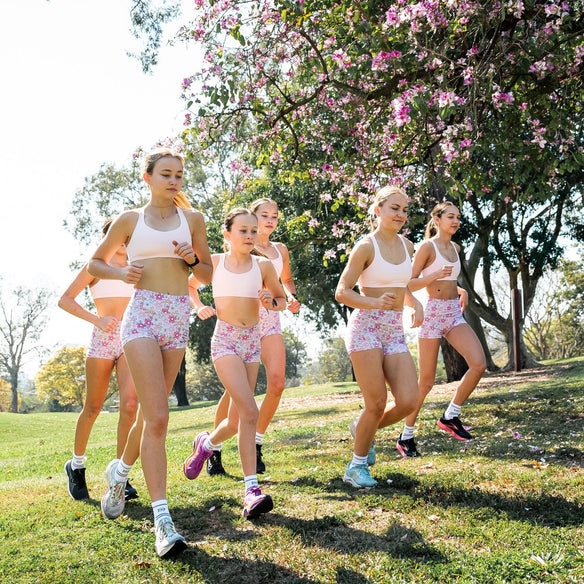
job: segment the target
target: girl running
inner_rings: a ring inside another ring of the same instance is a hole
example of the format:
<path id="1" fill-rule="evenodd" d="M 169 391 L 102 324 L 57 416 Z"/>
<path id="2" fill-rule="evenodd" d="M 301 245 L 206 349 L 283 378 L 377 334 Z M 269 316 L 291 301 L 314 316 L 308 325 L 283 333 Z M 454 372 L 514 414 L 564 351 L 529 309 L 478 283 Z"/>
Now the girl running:
<path id="1" fill-rule="evenodd" d="M 402 312 L 404 303 L 414 308 L 412 326 L 419 326 L 423 319 L 422 305 L 413 297 L 407 286 L 411 277 L 413 244 L 398 233 L 407 219 L 408 197 L 400 187 L 387 186 L 377 192 L 374 202 L 374 210 L 378 223 L 374 232 L 364 238 L 356 245 L 340 278 L 335 295 L 336 300 L 354 309 L 349 319 L 345 341 L 355 375 L 364 399 L 365 407 L 358 420 L 351 425 L 355 440 L 353 457 L 342 480 L 357 488 L 372 488 L 378 483 L 371 477 L 369 467 L 375 463 L 374 438 L 378 429 L 394 424 L 413 411 L 418 401 L 418 392 L 415 367 L 404 338 Z M 394 401 L 387 407 L 387 382 Z M 360 293 L 352 290 L 359 282 Z"/>
<path id="2" fill-rule="evenodd" d="M 119 280 L 100 280 L 90 275 L 85 265 L 58 301 L 58 306 L 73 315 L 94 325 L 92 336 L 85 363 L 86 381 L 86 394 L 83 408 L 77 420 L 74 439 L 73 458 L 65 463 L 65 471 L 68 481 L 68 491 L 71 497 L 76 500 L 88 499 L 89 495 L 85 477 L 85 452 L 91 431 L 97 417 L 101 411 L 107 392 L 111 376 L 115 368 L 119 391 L 119 416 L 117 432 L 117 456 L 121 457 L 129 431 L 136 418 L 137 402 L 136 392 L 121 343 L 120 332 L 120 322 L 134 289 L 133 285 Z M 97 314 L 86 310 L 75 299 L 88 286 L 95 305 Z M 119 268 L 127 266 L 126 246 L 122 244 L 111 258 L 109 265 Z M 136 490 L 127 482 L 125 490 L 125 499 L 129 500 L 138 497 Z M 111 224 L 111 218 L 103 224 L 102 235 L 105 236 Z"/>
<path id="3" fill-rule="evenodd" d="M 231 400 L 227 417 L 220 422 L 210 435 L 207 431 L 199 433 L 194 441 L 192 454 L 184 461 L 183 470 L 186 477 L 192 480 L 198 477 L 205 463 L 219 444 L 237 434 L 239 451 L 245 484 L 243 516 L 250 519 L 270 511 L 273 507 L 271 496 L 261 493 L 257 480 L 256 467 L 255 435 L 258 417 L 258 408 L 253 395 L 258 371 L 261 349 L 259 315 L 261 310 L 279 311 L 286 307 L 286 299 L 275 269 L 269 260 L 251 254 L 257 239 L 258 220 L 248 209 L 236 208 L 226 215 L 223 234 L 229 249 L 226 253 L 213 255 L 213 292 L 217 317 L 217 321 L 211 344 L 211 353 L 216 371 Z"/>
<path id="4" fill-rule="evenodd" d="M 260 314 L 261 360 L 265 367 L 267 379 L 267 389 L 260 408 L 255 437 L 256 451 L 256 471 L 259 475 L 265 472 L 265 464 L 262 457 L 262 446 L 265 433 L 279 405 L 285 386 L 286 354 L 279 313 L 262 308 Z M 259 198 L 250 205 L 250 211 L 258 218 L 258 233 L 255 250 L 271 261 L 287 295 L 288 300 L 287 309 L 294 314 L 298 313 L 300 307 L 291 271 L 289 251 L 283 243 L 269 241 L 278 224 L 278 207 L 276 202 L 267 198 Z M 225 474 L 221 459 L 221 445 L 219 445 L 207 462 L 207 471 L 208 475 Z M 216 415 L 216 425 L 226 417 L 229 405 L 229 396 L 226 392 L 218 404 Z M 209 313 L 203 310 L 201 316 Z"/>
<path id="5" fill-rule="evenodd" d="M 463 377 L 451 402 L 437 423 L 438 427 L 460 440 L 469 440 L 473 437 L 464 427 L 459 418 L 461 408 L 476 387 L 486 368 L 486 359 L 478 337 L 464 319 L 463 313 L 468 304 L 468 293 L 456 284 L 461 268 L 458 245 L 450 240 L 460 227 L 460 214 L 458 208 L 450 202 L 444 202 L 434 206 L 425 234 L 426 241 L 421 245 L 415 256 L 410 287 L 414 291 L 425 288 L 429 296 L 425 311 L 424 321 L 418 333 L 419 389 L 419 401 L 415 410 L 406 417 L 404 429 L 397 442 L 397 448 L 404 458 L 419 456 L 414 439 L 414 425 L 424 400 L 434 385 L 438 355 L 442 336 L 463 356 L 469 368 Z"/>
<path id="6" fill-rule="evenodd" d="M 165 559 L 186 549 L 186 540 L 177 533 L 170 515 L 166 498 L 167 463 L 165 445 L 169 414 L 168 398 L 184 354 L 188 339 L 190 309 L 188 295 L 189 267 L 201 283 L 208 283 L 213 272 L 203 216 L 190 208 L 181 190 L 183 175 L 183 158 L 170 150 L 159 150 L 146 157 L 143 177 L 150 190 L 150 199 L 144 208 L 123 212 L 113 223 L 106 237 L 91 259 L 88 270 L 93 275 L 100 278 L 120 279 L 135 285 L 135 291 L 123 318 L 121 332 L 124 351 L 135 383 L 139 404 L 138 415 L 121 458 L 110 462 L 106 471 L 108 490 L 102 499 L 101 506 L 104 516 L 111 519 L 118 517 L 125 507 L 123 494 L 130 468 L 140 455 L 154 514 L 157 554 Z M 109 261 L 121 244 L 126 244 L 130 262 L 128 266 L 121 268 L 110 266 Z"/>

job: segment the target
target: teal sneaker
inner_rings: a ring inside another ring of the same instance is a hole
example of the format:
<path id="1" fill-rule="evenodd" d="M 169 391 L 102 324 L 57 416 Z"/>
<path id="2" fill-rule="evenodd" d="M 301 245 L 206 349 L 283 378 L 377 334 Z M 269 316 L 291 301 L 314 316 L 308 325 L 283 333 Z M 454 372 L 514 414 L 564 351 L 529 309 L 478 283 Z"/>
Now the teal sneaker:
<path id="1" fill-rule="evenodd" d="M 355 465 L 352 468 L 350 462 L 343 477 L 343 481 L 351 485 L 356 488 L 371 488 L 376 486 L 377 482 L 371 476 L 368 467 L 365 465 Z"/>
<path id="2" fill-rule="evenodd" d="M 373 466 L 376 461 L 376 452 L 374 447 L 375 443 L 374 439 L 367 454 L 367 462 L 368 466 Z M 353 420 L 349 426 L 350 432 L 355 441 L 356 432 L 357 420 Z"/>

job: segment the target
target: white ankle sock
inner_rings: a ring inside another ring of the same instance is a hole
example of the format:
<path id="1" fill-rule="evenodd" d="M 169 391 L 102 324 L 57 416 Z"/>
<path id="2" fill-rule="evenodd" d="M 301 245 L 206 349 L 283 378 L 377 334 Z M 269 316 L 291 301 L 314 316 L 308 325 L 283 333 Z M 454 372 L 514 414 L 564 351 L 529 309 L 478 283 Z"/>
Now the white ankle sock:
<path id="1" fill-rule="evenodd" d="M 127 481 L 129 473 L 133 465 L 128 465 L 124 463 L 122 459 L 120 459 L 117 466 L 114 474 L 114 478 L 116 482 Z"/>
<path id="2" fill-rule="evenodd" d="M 208 436 L 203 443 L 203 448 L 209 451 L 217 450 L 218 449 L 218 445 L 213 444 Z M 219 447 L 221 444 L 220 442 Z"/>
<path id="3" fill-rule="evenodd" d="M 255 444 L 257 445 L 261 445 L 263 444 L 263 440 L 264 434 L 263 434 L 256 432 L 255 437 Z"/>
<path id="4" fill-rule="evenodd" d="M 253 474 L 255 475 L 249 475 L 245 477 L 244 476 L 245 489 L 246 494 L 250 488 L 259 486 L 258 482 L 257 475 Z"/>
<path id="5" fill-rule="evenodd" d="M 448 407 L 442 417 L 446 420 L 450 420 L 454 418 L 459 416 L 461 410 L 461 406 L 454 404 L 452 400 L 448 406 Z"/>
<path id="6" fill-rule="evenodd" d="M 86 468 L 85 467 L 85 458 L 84 454 L 80 455 L 76 455 L 74 452 L 73 455 L 71 462 L 71 467 L 73 470 Z"/>
<path id="7" fill-rule="evenodd" d="M 167 517 L 170 518 L 170 514 L 166 498 L 161 500 L 153 501 L 152 503 L 152 507 L 154 515 L 154 523 L 156 524 L 162 519 Z"/>
<path id="8" fill-rule="evenodd" d="M 367 455 L 363 456 L 359 456 L 354 453 L 353 456 L 352 460 L 350 464 L 350 467 L 367 465 L 367 460 L 368 456 Z"/>
<path id="9" fill-rule="evenodd" d="M 404 429 L 401 436 L 401 440 L 406 440 L 410 439 L 414 437 L 414 426 L 410 426 L 404 425 Z"/>

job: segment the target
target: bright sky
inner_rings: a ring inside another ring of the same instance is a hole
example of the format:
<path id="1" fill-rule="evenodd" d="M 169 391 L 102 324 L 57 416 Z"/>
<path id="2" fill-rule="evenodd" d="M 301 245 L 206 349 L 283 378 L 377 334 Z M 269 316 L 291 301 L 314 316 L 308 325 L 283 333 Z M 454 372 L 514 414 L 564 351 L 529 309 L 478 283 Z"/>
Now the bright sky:
<path id="1" fill-rule="evenodd" d="M 3 89 L 0 95 L 0 170 L 3 181 L 0 223 L 0 272 L 6 285 L 45 286 L 55 291 L 56 299 L 65 290 L 75 275 L 68 267 L 70 262 L 80 258 L 81 248 L 61 224 L 69 211 L 75 191 L 83 186 L 84 178 L 96 172 L 103 162 L 126 165 L 137 147 L 149 148 L 159 140 L 177 134 L 182 126 L 181 82 L 186 75 L 198 70 L 200 54 L 184 47 L 165 47 L 153 76 L 143 74 L 138 60 L 128 57 L 125 52 L 137 49 L 130 31 L 130 0 L 19 0 L 2 4 L 3 25 L 0 37 L 0 71 Z M 76 344 L 86 345 L 92 326 L 53 307 L 43 342 L 48 347 Z"/>

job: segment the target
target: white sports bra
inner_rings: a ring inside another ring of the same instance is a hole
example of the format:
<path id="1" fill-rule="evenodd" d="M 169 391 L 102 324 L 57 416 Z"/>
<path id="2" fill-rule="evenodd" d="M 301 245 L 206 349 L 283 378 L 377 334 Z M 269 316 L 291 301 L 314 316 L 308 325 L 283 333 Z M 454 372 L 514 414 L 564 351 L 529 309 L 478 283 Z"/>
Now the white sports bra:
<path id="1" fill-rule="evenodd" d="M 251 255 L 252 265 L 248 271 L 243 273 L 235 273 L 228 270 L 225 266 L 225 258 L 226 254 L 222 252 L 219 256 L 217 265 L 213 271 L 212 284 L 214 298 L 223 297 L 241 297 L 258 299 L 258 293 L 262 288 L 263 280 L 258 261 L 258 257 Z"/>
<path id="2" fill-rule="evenodd" d="M 171 241 L 183 242 L 187 241 L 191 243 L 192 237 L 188 223 L 181 208 L 176 207 L 180 222 L 179 226 L 169 231 L 161 231 L 150 227 L 146 224 L 144 216 L 144 208 L 140 209 L 138 219 L 130 240 L 127 245 L 127 251 L 130 263 L 139 260 L 153 258 L 172 258 L 181 259 L 174 251 L 175 246 Z"/>
<path id="3" fill-rule="evenodd" d="M 404 261 L 399 264 L 394 264 L 387 261 L 382 257 L 379 247 L 374 234 L 368 236 L 374 247 L 374 257 L 371 263 L 361 274 L 358 281 L 361 289 L 365 287 L 406 287 L 411 278 L 412 270 L 412 261 L 403 237 L 398 235 L 403 244 L 405 255 Z"/>
<path id="4" fill-rule="evenodd" d="M 281 274 L 283 270 L 283 258 L 281 253 L 279 249 L 276 245 L 273 245 L 278 254 L 278 258 L 268 258 L 272 263 L 274 267 L 279 279 L 281 276 Z"/>
<path id="5" fill-rule="evenodd" d="M 457 261 L 453 262 L 443 257 L 440 253 L 434 241 L 431 239 L 429 240 L 434 247 L 435 253 L 435 259 L 430 265 L 422 270 L 422 276 L 425 277 L 432 273 L 442 269 L 446 265 L 453 265 L 451 276 L 445 278 L 441 278 L 440 281 L 445 280 L 457 280 L 461 270 L 461 265 L 459 256 L 455 246 L 452 242 L 450 242 L 456 254 Z"/>
<path id="6" fill-rule="evenodd" d="M 133 284 L 129 284 L 121 280 L 115 279 L 100 279 L 88 288 L 93 299 L 106 298 L 128 298 L 132 296 L 135 288 Z"/>

